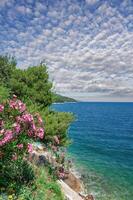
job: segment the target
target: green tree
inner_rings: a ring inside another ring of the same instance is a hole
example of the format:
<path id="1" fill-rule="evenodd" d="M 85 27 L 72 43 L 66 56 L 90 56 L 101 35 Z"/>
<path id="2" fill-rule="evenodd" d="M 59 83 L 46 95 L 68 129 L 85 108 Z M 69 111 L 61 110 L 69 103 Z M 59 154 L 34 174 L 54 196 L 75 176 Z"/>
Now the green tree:
<path id="1" fill-rule="evenodd" d="M 5 86 L 9 86 L 9 82 L 14 70 L 15 70 L 16 66 L 16 62 L 14 58 L 9 56 L 1 56 L 0 54 L 0 84 L 4 84 Z"/>
<path id="2" fill-rule="evenodd" d="M 0 103 L 4 102 L 8 99 L 10 95 L 9 94 L 9 89 L 5 87 L 0 85 Z"/>
<path id="3" fill-rule="evenodd" d="M 49 80 L 49 76 L 48 73 L 47 68 L 45 65 L 41 64 L 38 66 L 36 66 L 30 67 L 24 70 L 18 69 L 15 70 L 11 79 L 10 83 L 11 91 L 22 99 L 29 98 L 33 101 L 32 102 L 36 103 L 42 106 L 42 107 L 46 107 L 50 105 L 51 105 L 52 101 L 52 91 L 51 93 L 52 84 Z"/>

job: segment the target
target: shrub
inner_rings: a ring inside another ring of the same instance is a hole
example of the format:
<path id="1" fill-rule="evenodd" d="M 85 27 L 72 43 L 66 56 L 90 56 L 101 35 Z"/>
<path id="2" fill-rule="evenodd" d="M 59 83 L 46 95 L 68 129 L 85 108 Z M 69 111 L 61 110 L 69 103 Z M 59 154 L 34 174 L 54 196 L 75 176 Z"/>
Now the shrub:
<path id="1" fill-rule="evenodd" d="M 30 169 L 24 160 L 27 154 L 32 152 L 32 144 L 29 143 L 33 141 L 34 140 L 43 139 L 44 135 L 44 127 L 42 119 L 38 113 L 32 115 L 27 111 L 26 106 L 24 103 L 19 100 L 18 100 L 16 96 L 15 96 L 10 100 L 6 101 L 4 104 L 0 104 L 0 167 L 1 171 L 0 178 L 1 176 L 2 180 L 0 183 L 0 185 L 5 186 L 9 185 L 10 183 L 14 184 L 19 183 L 24 183 L 29 181 L 33 177 L 33 173 L 29 173 Z"/>
<path id="2" fill-rule="evenodd" d="M 13 73 L 13 72 L 16 68 L 16 62 L 14 58 L 9 56 L 1 56 L 0 54 L 0 84 L 4 84 L 5 86 L 9 86 L 10 79 Z"/>
<path id="3" fill-rule="evenodd" d="M 9 89 L 1 85 L 0 88 L 0 103 L 4 102 L 5 101 L 9 98 L 10 94 L 10 93 Z"/>
<path id="4" fill-rule="evenodd" d="M 46 66 L 42 64 L 38 65 L 40 66 L 29 67 L 29 68 L 24 70 L 18 69 L 15 70 L 13 74 L 10 82 L 10 86 L 12 93 L 17 95 L 18 96 L 22 99 L 29 98 L 33 101 L 32 102 L 37 104 L 41 106 L 41 107 L 45 107 L 49 106 L 52 102 L 52 91 L 51 93 L 52 84 L 53 83 L 49 82 L 49 77 Z"/>

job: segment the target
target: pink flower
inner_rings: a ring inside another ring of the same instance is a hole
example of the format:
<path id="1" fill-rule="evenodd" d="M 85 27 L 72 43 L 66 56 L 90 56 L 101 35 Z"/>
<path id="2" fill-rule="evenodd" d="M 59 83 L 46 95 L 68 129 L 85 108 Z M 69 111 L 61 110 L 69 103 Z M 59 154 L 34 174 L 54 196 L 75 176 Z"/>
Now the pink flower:
<path id="1" fill-rule="evenodd" d="M 33 116 L 31 114 L 27 113 L 25 114 L 23 114 L 22 117 L 23 122 L 33 122 Z"/>
<path id="2" fill-rule="evenodd" d="M 3 135 L 5 132 L 5 130 L 3 129 L 0 130 L 0 135 Z"/>
<path id="3" fill-rule="evenodd" d="M 16 153 L 15 152 L 12 156 L 12 160 L 14 160 L 14 161 L 18 159 L 18 157 Z"/>
<path id="4" fill-rule="evenodd" d="M 14 93 L 13 98 L 14 99 L 18 98 L 17 97 Z"/>
<path id="5" fill-rule="evenodd" d="M 36 131 L 36 127 L 34 122 L 32 123 L 31 124 L 31 129 L 34 131 Z"/>
<path id="6" fill-rule="evenodd" d="M 63 179 L 65 177 L 65 173 L 61 172 L 60 171 L 58 175 L 60 179 Z"/>
<path id="7" fill-rule="evenodd" d="M 44 135 L 44 129 L 42 128 L 38 128 L 36 132 L 36 136 L 40 138 L 41 139 L 43 139 Z"/>
<path id="8" fill-rule="evenodd" d="M 10 100 L 9 103 L 10 108 L 15 109 L 16 109 L 16 101 L 12 100 Z"/>
<path id="9" fill-rule="evenodd" d="M 27 150 L 28 148 L 28 153 L 32 153 L 33 149 L 33 148 L 32 144 L 28 143 Z"/>
<path id="10" fill-rule="evenodd" d="M 6 130 L 4 134 L 6 136 L 3 138 L 2 139 L 0 142 L 0 146 L 3 146 L 8 143 L 13 139 L 13 132 L 10 130 Z"/>
<path id="11" fill-rule="evenodd" d="M 18 105 L 18 109 L 21 113 L 25 111 L 26 109 L 26 105 L 19 100 L 17 102 Z"/>
<path id="12" fill-rule="evenodd" d="M 17 147 L 18 149 L 22 149 L 23 148 L 23 144 L 18 144 Z"/>
<path id="13" fill-rule="evenodd" d="M 13 128 L 16 134 L 17 133 L 18 134 L 20 132 L 21 128 L 20 124 L 16 123 L 14 123 L 13 126 Z"/>
<path id="14" fill-rule="evenodd" d="M 28 130 L 28 135 L 29 137 L 33 137 L 34 134 L 32 130 Z"/>
<path id="15" fill-rule="evenodd" d="M 15 109 L 21 112 L 21 113 L 25 111 L 26 109 L 26 108 L 25 104 L 21 102 L 22 101 L 15 99 L 17 98 L 13 98 L 13 100 L 10 100 L 9 103 L 10 108 Z"/>
<path id="16" fill-rule="evenodd" d="M 4 105 L 0 104 L 0 112 L 3 112 L 4 109 Z"/>

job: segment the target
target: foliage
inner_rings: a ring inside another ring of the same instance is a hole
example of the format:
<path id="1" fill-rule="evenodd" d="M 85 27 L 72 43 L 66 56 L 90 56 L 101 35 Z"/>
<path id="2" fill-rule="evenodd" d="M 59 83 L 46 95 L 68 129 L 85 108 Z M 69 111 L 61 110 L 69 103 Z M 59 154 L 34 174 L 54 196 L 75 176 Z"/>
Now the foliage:
<path id="1" fill-rule="evenodd" d="M 61 145 L 65 145 L 68 143 L 68 139 L 67 130 L 73 118 L 72 114 L 68 113 L 63 113 L 52 111 L 47 106 L 51 105 L 52 101 L 55 96 L 61 98 L 59 95 L 54 95 L 51 90 L 52 86 L 52 84 L 49 80 L 49 76 L 47 71 L 47 67 L 41 63 L 40 65 L 32 67 L 28 67 L 30 68 L 24 70 L 18 69 L 14 69 L 11 76 L 9 81 L 8 86 L 9 89 L 4 88 L 4 90 L 0 88 L 0 94 L 2 93 L 3 98 L 5 98 L 5 99 L 9 96 L 9 92 L 13 94 L 15 94 L 26 103 L 28 108 L 30 112 L 40 112 L 46 125 L 45 128 L 46 135 L 46 139 L 47 141 L 51 141 L 52 140 L 52 136 L 56 135 L 59 136 Z M 63 100 L 64 102 L 64 98 L 63 96 Z"/>
<path id="2" fill-rule="evenodd" d="M 57 94 L 53 94 L 53 102 L 61 102 L 59 103 L 68 102 L 76 102 L 76 100 L 72 98 L 64 96 Z"/>
<path id="3" fill-rule="evenodd" d="M 0 188 L 5 188 L 6 192 L 10 194 L 11 193 L 15 193 L 19 192 L 20 189 L 23 185 L 31 183 L 30 184 L 30 186 L 35 177 L 34 176 L 34 172 L 30 164 L 27 163 L 27 161 L 23 160 L 19 158 L 20 159 L 14 160 L 8 160 L 1 162 L 0 160 L 0 166 L 1 170 L 0 177 Z M 2 192 L 1 190 L 0 192 Z"/>
<path id="4" fill-rule="evenodd" d="M 71 122 L 73 121 L 74 117 L 71 113 L 60 112 L 50 111 L 46 114 L 45 115 L 45 120 L 46 124 L 45 129 L 46 135 L 45 139 L 49 141 L 51 141 L 54 135 L 58 136 L 58 137 L 60 141 L 60 145 L 64 146 L 69 144 L 68 132 L 68 128 Z"/>
<path id="5" fill-rule="evenodd" d="M 42 141 L 45 142 L 52 142 L 53 140 L 53 136 L 57 135 L 60 140 L 60 146 L 65 146 L 69 144 L 70 142 L 70 140 L 68 136 L 68 127 L 69 127 L 71 122 L 74 120 L 74 116 L 72 113 L 62 112 L 57 112 L 53 110 L 51 109 L 53 108 L 42 108 L 37 105 L 33 103 L 30 100 L 25 102 L 27 102 L 29 112 L 33 113 L 38 112 L 39 112 L 42 117 L 43 120 L 45 124 L 45 140 Z"/>
<path id="6" fill-rule="evenodd" d="M 13 94 L 15 94 L 21 98 L 21 99 L 26 98 L 30 98 L 32 101 L 33 102 L 39 105 L 41 105 L 41 107 L 45 107 L 49 106 L 52 102 L 52 91 L 51 93 L 52 84 L 53 83 L 49 82 L 49 77 L 46 66 L 42 64 L 38 65 L 40 66 L 29 67 L 28 69 L 23 70 L 19 69 L 15 70 L 11 79 L 10 83 L 10 87 Z"/>
<path id="7" fill-rule="evenodd" d="M 59 137 L 54 136 L 54 140 L 53 143 L 49 143 L 47 149 L 48 147 L 49 155 L 52 158 L 48 160 L 50 161 L 49 166 L 50 170 L 54 177 L 64 180 L 67 178 L 71 168 L 72 168 L 72 164 L 73 164 L 71 160 L 66 156 L 66 148 L 62 147 L 59 147 L 60 142 L 58 138 Z"/>
<path id="8" fill-rule="evenodd" d="M 19 190 L 18 200 L 24 199 L 25 200 L 64 200 L 64 198 L 59 185 L 55 182 L 54 178 L 49 174 L 49 171 L 47 167 L 40 167 L 38 168 L 34 167 L 34 174 L 36 174 L 36 178 L 34 183 L 34 187 L 32 186 L 30 187 L 26 186 L 22 187 L 20 191 Z"/>
<path id="9" fill-rule="evenodd" d="M 0 103 L 4 102 L 5 101 L 9 98 L 10 94 L 9 93 L 9 89 L 8 88 L 1 85 L 0 88 Z"/>
<path id="10" fill-rule="evenodd" d="M 9 56 L 1 56 L 0 54 L 0 84 L 5 84 L 3 85 L 9 86 L 9 82 L 14 70 L 15 70 L 16 66 L 16 62 L 14 58 Z"/>
<path id="11" fill-rule="evenodd" d="M 43 122 L 39 114 L 31 115 L 26 109 L 26 105 L 14 96 L 11 100 L 7 101 L 3 104 L 0 104 L 0 167 L 1 171 L 0 176 L 2 180 L 1 182 L 0 180 L 0 186 L 6 186 L 6 187 L 10 184 L 24 183 L 29 181 L 33 176 L 34 175 L 30 176 L 28 164 L 26 168 L 26 162 L 25 164 L 24 159 L 27 153 L 31 153 L 32 151 L 32 144 L 29 143 L 33 141 L 33 140 L 42 139 L 43 139 L 44 135 Z"/>
<path id="12" fill-rule="evenodd" d="M 57 112 L 53 111 L 51 107 L 48 107 L 52 104 L 53 96 L 62 101 L 60 96 L 52 94 L 52 84 L 49 80 L 49 77 L 47 67 L 41 63 L 40 65 L 31 67 L 23 70 L 19 69 L 16 69 L 16 64 L 15 59 L 8 56 L 0 56 L 0 68 L 1 72 L 0 77 L 0 144 L 0 183 L 1 193 L 4 194 L 2 188 L 6 188 L 5 190 L 10 195 L 12 199 L 29 200 L 35 199 L 38 200 L 44 199 L 48 200 L 62 200 L 64 199 L 61 193 L 59 186 L 56 184 L 52 174 L 50 175 L 48 171 L 44 171 L 45 169 L 33 169 L 33 167 L 26 162 L 27 154 L 32 152 L 32 142 L 40 140 L 47 145 L 52 143 L 51 149 L 66 145 L 70 142 L 68 136 L 68 127 L 74 118 L 71 113 Z M 64 165 L 62 156 L 58 154 L 56 158 L 60 164 Z M 54 172 L 60 172 L 55 174 L 58 176 L 62 175 L 62 169 L 58 169 Z M 15 94 L 12 99 L 8 100 L 12 94 Z M 17 99 L 16 95 L 23 100 L 23 102 Z M 44 123 L 45 125 L 45 140 L 44 137 Z M 15 196 L 12 196 L 13 192 Z M 36 177 L 33 175 L 36 174 Z"/>
<path id="13" fill-rule="evenodd" d="M 13 99 L 12 99 L 8 101 L 4 104 L 0 104 L 0 145 L 2 148 L 1 152 L 3 149 L 6 150 L 9 148 L 8 154 L 6 157 L 8 156 L 9 158 L 12 149 L 16 147 L 18 148 L 16 149 L 24 149 L 25 143 L 25 141 L 29 140 L 29 138 L 37 138 L 37 137 L 42 139 L 44 135 L 43 124 L 43 122 L 39 114 L 37 112 L 34 116 L 27 112 L 25 104 L 19 100 L 18 100 L 16 96 L 13 96 Z M 18 146 L 20 142 L 22 142 L 21 146 L 23 147 Z M 4 155 L 6 152 L 7 151 L 4 151 Z"/>

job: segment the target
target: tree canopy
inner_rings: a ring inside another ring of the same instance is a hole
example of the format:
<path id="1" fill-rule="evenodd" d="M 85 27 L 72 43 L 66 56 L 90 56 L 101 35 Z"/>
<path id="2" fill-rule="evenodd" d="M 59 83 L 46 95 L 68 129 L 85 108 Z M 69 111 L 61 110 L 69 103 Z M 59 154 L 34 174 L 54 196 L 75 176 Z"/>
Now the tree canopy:
<path id="1" fill-rule="evenodd" d="M 50 141 L 51 141 L 54 135 L 58 135 L 60 139 L 60 144 L 63 145 L 67 145 L 69 140 L 67 132 L 69 125 L 73 120 L 74 119 L 73 115 L 69 113 L 59 112 L 53 111 L 51 107 L 50 107 L 53 101 L 64 102 L 67 98 L 53 93 L 52 90 L 52 84 L 49 80 L 49 76 L 48 71 L 46 65 L 45 65 L 41 63 L 39 65 L 27 68 L 28 69 L 17 69 L 15 59 L 5 56 L 0 56 L 0 70 L 1 68 L 0 81 L 1 84 L 0 89 L 0 96 L 2 101 L 6 99 L 14 94 L 18 96 L 18 98 L 24 101 L 27 105 L 28 109 L 31 113 L 38 112 L 42 115 L 43 119 L 46 124 L 45 129 L 45 140 Z M 68 99 L 71 100 L 72 102 L 72 99 Z"/>
<path id="2" fill-rule="evenodd" d="M 49 80 L 49 76 L 47 71 L 47 67 L 45 65 L 41 64 L 37 66 L 30 67 L 24 70 L 18 69 L 15 70 L 11 79 L 10 82 L 11 91 L 15 94 L 21 98 L 30 98 L 32 101 L 45 107 L 49 106 L 52 102 L 52 91 L 51 93 L 52 84 Z"/>
<path id="3" fill-rule="evenodd" d="M 8 86 L 9 82 L 10 79 L 13 73 L 13 72 L 16 68 L 16 62 L 14 58 L 9 56 L 4 56 L 0 55 L 0 84 L 4 84 L 4 85 Z"/>

